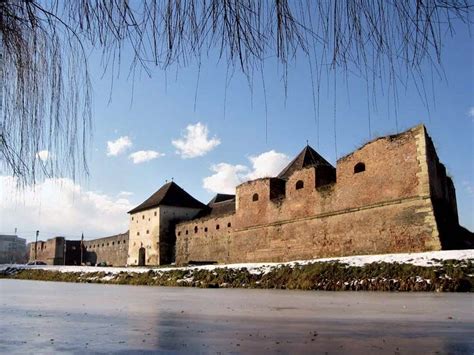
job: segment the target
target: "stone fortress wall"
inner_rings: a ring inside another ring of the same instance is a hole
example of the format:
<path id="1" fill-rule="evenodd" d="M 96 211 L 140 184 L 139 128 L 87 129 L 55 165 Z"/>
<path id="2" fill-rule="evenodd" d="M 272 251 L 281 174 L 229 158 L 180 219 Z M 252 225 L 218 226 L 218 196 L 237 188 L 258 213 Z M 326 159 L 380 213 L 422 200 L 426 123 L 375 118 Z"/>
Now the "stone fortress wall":
<path id="1" fill-rule="evenodd" d="M 219 194 L 207 205 L 202 204 L 173 182 L 167 183 L 141 204 L 130 211 L 130 232 L 83 242 L 83 263 L 93 265 L 103 263 L 114 266 L 133 265 L 154 265 L 199 263 L 276 262 L 351 255 L 425 251 L 474 247 L 473 234 L 459 225 L 454 185 L 440 161 L 424 126 L 420 125 L 400 134 L 375 139 L 337 161 L 335 168 L 308 146 L 276 177 L 264 178 L 246 182 L 236 187 L 236 196 Z M 60 236 L 37 244 L 37 259 L 52 264 L 80 265 L 81 241 L 67 241 Z M 30 260 L 34 259 L 34 243 L 30 243 Z"/>
<path id="2" fill-rule="evenodd" d="M 91 240 L 84 240 L 82 244 L 82 264 L 89 265 L 94 265 L 104 263 L 109 266 L 125 266 L 127 261 L 128 241 L 129 239 L 128 232 L 108 237 Z M 38 241 L 36 245 L 36 260 L 35 258 L 35 242 L 29 243 L 29 262 L 35 261 L 35 260 L 44 262 L 49 265 L 81 265 L 81 240 L 67 240 L 63 237 L 55 237 L 44 241 Z"/>
<path id="3" fill-rule="evenodd" d="M 84 247 L 83 262 L 92 265 L 104 263 L 109 266 L 122 266 L 126 265 L 129 239 L 129 233 L 124 233 L 108 237 L 85 241 L 83 243 Z"/>
<path id="4" fill-rule="evenodd" d="M 33 242 L 28 244 L 29 254 L 29 261 L 35 261 L 35 260 L 44 262 L 49 265 L 80 265 L 81 242 L 77 240 L 67 240 L 63 237 L 56 237 L 43 241 Z"/>
<path id="5" fill-rule="evenodd" d="M 176 256 L 177 264 L 208 261 L 223 263 L 270 261 L 283 261 L 349 255 L 439 250 L 447 245 L 442 232 L 457 224 L 457 213 L 454 186 L 444 167 L 439 161 L 425 127 L 421 125 L 401 134 L 375 139 L 354 152 L 338 160 L 334 171 L 328 166 L 311 167 L 295 171 L 286 181 L 276 178 L 265 178 L 247 182 L 238 186 L 236 190 L 236 211 L 226 215 L 196 219 L 178 224 L 176 228 L 177 237 Z M 457 242 L 453 239 L 450 246 L 454 246 Z"/>
<path id="6" fill-rule="evenodd" d="M 42 261 L 50 265 L 64 265 L 64 247 L 65 239 L 61 237 L 55 237 L 57 238 L 52 238 L 45 241 L 41 241 L 29 243 L 29 261 L 35 261 L 35 248 L 36 250 L 36 260 Z"/>

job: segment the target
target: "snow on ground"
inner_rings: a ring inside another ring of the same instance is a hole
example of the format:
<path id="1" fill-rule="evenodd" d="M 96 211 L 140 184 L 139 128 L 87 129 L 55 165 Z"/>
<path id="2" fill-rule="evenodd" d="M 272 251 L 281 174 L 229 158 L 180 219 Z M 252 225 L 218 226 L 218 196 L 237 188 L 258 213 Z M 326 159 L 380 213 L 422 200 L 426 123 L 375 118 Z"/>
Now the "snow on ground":
<path id="1" fill-rule="evenodd" d="M 281 263 L 250 263 L 228 264 L 210 265 L 179 267 L 165 267 L 161 268 L 151 267 L 99 267 L 91 266 L 31 265 L 24 265 L 6 264 L 0 265 L 0 270 L 4 270 L 8 267 L 26 269 L 37 269 L 53 271 L 85 273 L 104 272 L 110 275 L 122 272 L 143 273 L 153 270 L 157 272 L 163 272 L 177 270 L 214 270 L 219 268 L 240 269 L 246 268 L 251 274 L 257 274 L 268 273 L 274 268 L 281 266 L 288 265 L 293 266 L 297 264 L 304 265 L 320 262 L 338 262 L 347 264 L 351 266 L 361 266 L 372 263 L 386 262 L 387 263 L 399 263 L 410 264 L 420 266 L 434 266 L 439 265 L 441 261 L 454 259 L 457 260 L 474 260 L 474 248 L 467 250 L 457 250 L 416 253 L 391 254 L 369 255 L 362 255 L 342 257 L 303 260 Z"/>

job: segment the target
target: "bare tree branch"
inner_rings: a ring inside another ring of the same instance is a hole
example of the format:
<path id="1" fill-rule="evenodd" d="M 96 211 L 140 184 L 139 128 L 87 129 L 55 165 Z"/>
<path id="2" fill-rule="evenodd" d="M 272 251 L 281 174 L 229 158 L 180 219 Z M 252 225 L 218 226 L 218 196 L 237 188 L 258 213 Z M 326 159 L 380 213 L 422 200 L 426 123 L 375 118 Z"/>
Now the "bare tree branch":
<path id="1" fill-rule="evenodd" d="M 120 67 L 122 49 L 131 47 L 134 55 L 130 69 L 132 73 L 138 66 L 150 75 L 153 66 L 166 71 L 171 66 L 180 67 L 199 62 L 212 51 L 234 69 L 239 68 L 251 86 L 254 73 L 261 71 L 266 58 L 275 57 L 283 67 L 283 80 L 286 91 L 287 65 L 300 53 L 308 57 L 311 72 L 317 73 L 313 83 L 313 96 L 319 96 L 322 67 L 333 71 L 340 70 L 363 77 L 374 92 L 378 82 L 397 98 L 397 86 L 406 86 L 410 80 L 422 85 L 422 66 L 427 63 L 440 73 L 442 42 L 446 34 L 453 36 L 458 23 L 470 25 L 473 5 L 467 0 L 259 0 L 145 0 L 131 2 L 127 0 L 32 0 L 28 1 L 9 0 L 0 2 L 0 31 L 3 57 L 1 66 L 3 103 L 0 121 L 0 171 L 18 176 L 24 184 L 35 182 L 38 174 L 50 176 L 69 175 L 74 177 L 77 171 L 88 171 L 85 156 L 90 132 L 91 110 L 91 90 L 84 46 L 102 49 L 104 69 Z M 45 148 L 52 153 L 47 161 L 40 161 L 36 154 Z M 423 87 L 417 86 L 423 101 L 426 97 Z"/>

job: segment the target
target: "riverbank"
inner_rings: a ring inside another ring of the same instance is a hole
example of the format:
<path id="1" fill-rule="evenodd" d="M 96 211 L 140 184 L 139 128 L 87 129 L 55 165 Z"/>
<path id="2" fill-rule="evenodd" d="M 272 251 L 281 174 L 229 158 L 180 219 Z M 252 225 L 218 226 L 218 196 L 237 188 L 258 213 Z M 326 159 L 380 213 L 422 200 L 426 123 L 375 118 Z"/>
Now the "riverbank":
<path id="1" fill-rule="evenodd" d="M 3 265 L 0 269 L 0 278 L 89 283 L 165 286 L 182 286 L 206 288 L 240 288 L 345 291 L 425 291 L 448 292 L 474 292 L 474 250 L 463 250 L 422 253 L 374 255 L 310 260 L 285 263 L 237 264 L 229 265 L 214 265 L 160 268 L 127 268 L 48 266 Z"/>

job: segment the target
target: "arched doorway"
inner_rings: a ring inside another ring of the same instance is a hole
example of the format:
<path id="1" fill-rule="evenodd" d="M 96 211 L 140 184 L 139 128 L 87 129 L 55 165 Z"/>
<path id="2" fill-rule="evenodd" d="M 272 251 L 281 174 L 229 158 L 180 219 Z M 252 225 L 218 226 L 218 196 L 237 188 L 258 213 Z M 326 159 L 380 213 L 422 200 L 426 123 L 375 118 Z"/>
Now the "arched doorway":
<path id="1" fill-rule="evenodd" d="M 145 266 L 145 248 L 143 247 L 142 246 L 139 250 L 138 261 L 138 266 Z"/>

